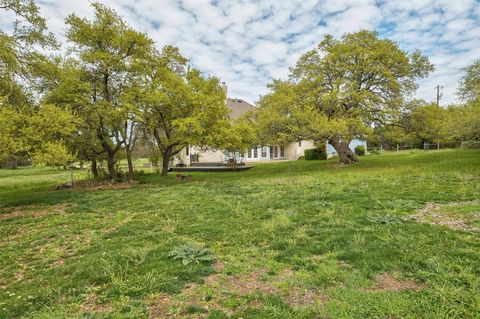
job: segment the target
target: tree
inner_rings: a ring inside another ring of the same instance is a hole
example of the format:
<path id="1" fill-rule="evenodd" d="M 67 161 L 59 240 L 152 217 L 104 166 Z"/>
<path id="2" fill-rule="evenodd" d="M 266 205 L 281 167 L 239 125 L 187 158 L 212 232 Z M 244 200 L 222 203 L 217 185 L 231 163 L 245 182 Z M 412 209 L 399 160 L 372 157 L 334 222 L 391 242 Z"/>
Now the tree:
<path id="1" fill-rule="evenodd" d="M 62 109 L 70 109 L 76 118 L 77 127 L 66 142 L 70 151 L 76 153 L 80 162 L 87 161 L 91 161 L 91 169 L 94 177 L 98 177 L 97 163 L 100 157 L 104 155 L 105 151 L 102 147 L 96 133 L 97 129 L 96 123 L 90 118 L 91 111 L 95 106 L 92 97 L 93 96 L 91 83 L 89 80 L 90 74 L 79 61 L 72 59 L 63 59 L 55 56 L 45 68 L 46 70 L 45 75 L 42 79 L 40 89 L 45 92 L 44 102 L 56 105 Z"/>
<path id="2" fill-rule="evenodd" d="M 444 134 L 448 140 L 457 141 L 480 141 L 480 99 L 463 105 L 452 106 L 447 109 L 447 119 L 444 125 Z"/>
<path id="3" fill-rule="evenodd" d="M 469 102 L 478 101 L 480 98 L 480 59 L 463 69 L 465 74 L 461 79 L 458 94 L 464 101 Z"/>
<path id="4" fill-rule="evenodd" d="M 0 10 L 9 11 L 15 13 L 15 20 L 13 23 L 13 30 L 10 34 L 5 31 L 0 29 L 0 62 L 1 76 L 2 80 L 16 76 L 20 76 L 30 81 L 32 74 L 35 74 L 37 68 L 45 58 L 44 54 L 39 53 L 38 48 L 44 49 L 58 47 L 53 34 L 48 32 L 45 19 L 39 13 L 39 9 L 33 0 L 0 0 Z"/>
<path id="5" fill-rule="evenodd" d="M 307 125 L 286 129 L 300 136 L 314 137 L 319 140 L 328 140 L 336 150 L 342 163 L 348 164 L 359 161 L 348 145 L 351 139 L 366 134 L 374 124 L 389 123 L 398 120 L 404 96 L 411 93 L 417 88 L 416 79 L 426 77 L 433 69 L 427 58 L 417 51 L 410 54 L 400 49 L 395 42 L 385 39 L 380 39 L 376 32 L 362 31 L 355 33 L 345 34 L 339 41 L 327 35 L 316 48 L 304 54 L 291 71 L 289 80 L 285 82 L 277 81 L 271 87 L 274 92 L 260 100 L 260 108 L 277 108 L 268 105 L 275 104 L 277 89 L 290 90 L 291 99 L 294 105 L 285 106 L 284 113 L 293 118 L 286 121 L 290 123 L 299 122 Z M 273 114 L 266 109 L 263 114 Z"/>
<path id="6" fill-rule="evenodd" d="M 132 104 L 122 103 L 122 96 L 130 87 L 130 76 L 138 62 L 152 51 L 152 41 L 144 34 L 136 31 L 128 26 L 116 12 L 95 1 L 92 5 L 94 12 L 94 19 L 90 21 L 81 18 L 73 14 L 67 17 L 66 22 L 69 27 L 66 34 L 67 40 L 73 44 L 72 51 L 78 55 L 82 67 L 87 73 L 85 80 L 89 83 L 90 95 L 90 102 L 84 112 L 85 120 L 94 130 L 100 145 L 106 155 L 109 174 L 112 180 L 118 180 L 118 173 L 116 169 L 117 155 L 126 142 L 125 131 L 129 124 Z"/>
<path id="7" fill-rule="evenodd" d="M 0 0 L 0 8 L 14 13 L 13 30 L 9 33 L 0 29 L 0 155 L 0 159 L 13 160 L 14 168 L 18 156 L 33 157 L 41 160 L 41 154 L 48 154 L 52 156 L 69 154 L 65 147 L 64 140 L 74 129 L 75 121 L 68 109 L 60 109 L 53 105 L 38 102 L 40 94 L 36 89 L 36 81 L 44 76 L 44 67 L 47 59 L 38 49 L 55 48 L 57 44 L 52 34 L 47 32 L 45 20 L 39 15 L 39 10 L 34 1 L 10 0 Z"/>
<path id="8" fill-rule="evenodd" d="M 13 159 L 15 168 L 16 159 L 18 155 L 31 156 L 38 162 L 49 164 L 54 162 L 52 160 L 42 161 L 47 158 L 51 159 L 57 156 L 70 159 L 67 161 L 72 161 L 74 157 L 72 153 L 67 150 L 65 146 L 65 141 L 75 129 L 75 119 L 69 110 L 62 110 L 55 106 L 46 104 L 47 105 L 41 105 L 37 111 L 27 115 L 8 108 L 0 108 L 0 159 Z"/>
<path id="9" fill-rule="evenodd" d="M 225 126 L 229 123 L 228 115 L 229 111 L 225 103 L 226 97 L 218 79 L 213 77 L 203 77 L 199 71 L 190 67 L 187 60 L 180 54 L 177 48 L 167 46 L 161 52 L 152 56 L 147 66 L 148 70 L 142 94 L 144 108 L 143 125 L 147 135 L 153 137 L 154 143 L 160 150 L 162 157 L 162 165 L 161 176 L 167 175 L 170 160 L 184 148 L 189 145 L 195 145 L 201 147 L 214 147 L 219 145 L 223 135 Z"/>
<path id="10" fill-rule="evenodd" d="M 460 97 L 465 101 L 465 105 L 458 106 L 450 109 L 451 116 L 447 128 L 450 138 L 471 141 L 471 140 L 478 141 L 480 140 L 480 59 L 471 64 L 464 69 L 465 73 L 460 82 L 460 85 L 458 93 Z"/>
<path id="11" fill-rule="evenodd" d="M 448 114 L 447 109 L 438 107 L 435 103 L 425 103 L 424 101 L 423 105 L 419 105 L 412 109 L 407 115 L 407 129 L 409 133 L 417 138 L 421 142 L 442 142 L 446 141 L 445 128 L 445 124 L 448 120 Z"/>
<path id="12" fill-rule="evenodd" d="M 221 134 L 221 142 L 216 146 L 222 149 L 229 154 L 235 165 L 237 164 L 238 160 L 237 155 L 245 154 L 246 150 L 252 147 L 256 144 L 257 138 L 255 131 L 248 121 L 242 118 L 240 118 L 233 122 L 229 125 L 225 125 L 224 130 Z"/>

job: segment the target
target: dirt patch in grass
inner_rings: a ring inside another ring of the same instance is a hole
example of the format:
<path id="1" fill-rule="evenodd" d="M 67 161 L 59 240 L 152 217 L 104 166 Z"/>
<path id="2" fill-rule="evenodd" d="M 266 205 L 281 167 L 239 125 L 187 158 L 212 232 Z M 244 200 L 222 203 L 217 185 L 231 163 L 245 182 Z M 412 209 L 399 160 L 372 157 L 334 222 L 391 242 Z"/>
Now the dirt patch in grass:
<path id="1" fill-rule="evenodd" d="M 63 266 L 65 262 L 64 263 L 64 259 L 57 259 L 59 260 L 54 261 L 52 265 L 55 268 L 61 267 Z"/>
<path id="2" fill-rule="evenodd" d="M 128 189 L 135 185 L 139 183 L 136 181 L 114 182 L 108 181 L 102 181 L 88 180 L 86 181 L 81 181 L 74 184 L 74 189 L 78 189 L 90 191 L 101 190 L 109 190 L 124 189 Z"/>
<path id="3" fill-rule="evenodd" d="M 218 310 L 228 315 L 232 315 L 236 312 L 249 308 L 260 308 L 264 305 L 260 299 L 255 298 L 255 294 L 280 296 L 285 302 L 294 308 L 311 307 L 326 300 L 325 296 L 315 289 L 306 288 L 293 284 L 289 284 L 287 289 L 281 289 L 282 284 L 293 283 L 294 272 L 289 269 L 285 269 L 273 277 L 268 275 L 269 271 L 265 269 L 258 269 L 248 273 L 236 275 L 229 275 L 218 273 L 213 274 L 205 278 L 203 284 L 193 284 L 183 289 L 181 293 L 176 295 L 160 294 L 146 301 L 151 318 L 176 318 L 187 316 L 186 308 L 193 305 L 203 308 L 207 312 L 195 314 L 195 318 L 207 318 L 211 310 Z M 221 262 L 217 262 L 214 267 L 217 271 L 221 271 L 224 267 Z"/>
<path id="4" fill-rule="evenodd" d="M 386 273 L 380 275 L 375 276 L 375 284 L 371 287 L 364 290 L 367 291 L 390 291 L 394 292 L 411 291 L 417 291 L 421 290 L 425 288 L 425 286 L 414 281 L 409 279 L 405 280 L 401 280 L 395 277 L 399 276 Z"/>
<path id="5" fill-rule="evenodd" d="M 9 209 L 7 213 L 0 214 L 0 220 L 9 219 L 20 217 L 26 217 L 33 218 L 44 217 L 48 215 L 57 214 L 64 214 L 67 206 L 66 204 L 59 204 L 51 206 L 39 208 L 39 207 L 31 205 L 25 206 L 20 206 Z"/>
<path id="6" fill-rule="evenodd" d="M 172 296 L 168 294 L 160 294 L 151 299 L 146 302 L 148 308 L 149 314 L 149 318 L 174 318 L 178 317 L 172 310 L 176 304 Z"/>
<path id="7" fill-rule="evenodd" d="M 114 311 L 113 307 L 109 304 L 108 303 L 102 304 L 98 303 L 98 299 L 96 293 L 90 293 L 83 302 L 80 307 L 83 313 L 84 312 L 110 312 Z"/>
<path id="8" fill-rule="evenodd" d="M 480 228 L 470 224 L 469 222 L 473 221 L 480 220 L 480 213 L 476 212 L 466 213 L 457 213 L 453 212 L 452 208 L 465 205 L 468 205 L 477 202 L 460 202 L 456 203 L 443 204 L 431 203 L 427 203 L 425 207 L 420 210 L 415 214 L 409 216 L 409 218 L 421 223 L 426 223 L 434 225 L 444 225 L 450 228 L 450 229 L 459 230 L 470 232 L 480 232 Z"/>

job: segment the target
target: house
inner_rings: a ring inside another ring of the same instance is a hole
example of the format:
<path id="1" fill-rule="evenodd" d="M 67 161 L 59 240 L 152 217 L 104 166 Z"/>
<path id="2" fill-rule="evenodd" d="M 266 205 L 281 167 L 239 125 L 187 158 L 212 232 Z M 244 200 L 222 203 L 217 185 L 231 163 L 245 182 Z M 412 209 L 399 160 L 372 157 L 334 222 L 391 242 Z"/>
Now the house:
<path id="1" fill-rule="evenodd" d="M 297 160 L 304 155 L 305 150 L 315 148 L 315 143 L 311 140 L 299 140 L 301 141 L 290 142 L 283 145 L 274 145 L 264 146 L 260 145 L 247 150 L 244 154 L 236 154 L 237 161 L 246 163 L 285 160 Z M 186 148 L 178 154 L 176 159 L 174 160 L 174 164 L 182 164 L 188 166 L 198 163 L 226 163 L 232 155 L 222 150 L 203 150 L 196 146 L 192 146 Z M 256 107 L 243 99 L 235 98 L 227 98 L 226 104 L 230 109 L 230 117 L 235 120 L 250 110 L 252 110 Z M 330 144 L 326 146 L 328 157 L 335 156 L 336 152 Z M 365 143 L 359 140 L 354 140 L 350 145 L 353 150 L 356 146 Z M 228 87 L 223 83 L 226 92 Z"/>

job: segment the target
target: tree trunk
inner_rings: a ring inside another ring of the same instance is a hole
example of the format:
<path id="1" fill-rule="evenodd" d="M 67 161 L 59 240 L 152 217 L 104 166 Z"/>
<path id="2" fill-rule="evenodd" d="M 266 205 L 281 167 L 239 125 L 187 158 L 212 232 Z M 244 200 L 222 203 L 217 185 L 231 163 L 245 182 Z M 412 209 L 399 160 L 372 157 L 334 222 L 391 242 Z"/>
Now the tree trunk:
<path id="1" fill-rule="evenodd" d="M 94 177 L 94 178 L 98 178 L 99 176 L 99 174 L 97 166 L 97 162 L 96 158 L 95 158 L 91 160 L 91 167 L 92 173 Z"/>
<path id="2" fill-rule="evenodd" d="M 167 176 L 168 170 L 168 168 L 170 160 L 171 155 L 169 150 L 168 150 L 162 153 L 162 167 L 161 176 Z"/>
<path id="3" fill-rule="evenodd" d="M 132 157 L 132 152 L 130 148 L 128 147 L 126 147 L 126 155 L 128 166 L 128 175 L 130 180 L 133 180 L 134 176 L 134 171 Z"/>
<path id="4" fill-rule="evenodd" d="M 18 167 L 18 161 L 16 156 L 13 156 L 12 169 L 17 169 Z"/>
<path id="5" fill-rule="evenodd" d="M 334 137 L 329 140 L 330 144 L 334 147 L 340 158 L 340 162 L 344 164 L 350 164 L 358 162 L 358 158 L 350 148 L 349 145 L 349 141 L 343 141 L 338 137 Z"/>
<path id="6" fill-rule="evenodd" d="M 107 153 L 107 164 L 110 176 L 112 181 L 117 181 L 118 179 L 118 174 L 115 167 L 116 162 L 115 153 Z"/>

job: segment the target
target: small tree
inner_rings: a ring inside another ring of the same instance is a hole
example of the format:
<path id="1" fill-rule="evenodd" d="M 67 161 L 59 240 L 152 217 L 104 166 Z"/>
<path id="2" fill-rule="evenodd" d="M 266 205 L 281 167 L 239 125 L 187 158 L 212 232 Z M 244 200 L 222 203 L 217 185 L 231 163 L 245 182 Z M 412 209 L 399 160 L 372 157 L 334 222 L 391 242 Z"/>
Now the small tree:
<path id="1" fill-rule="evenodd" d="M 145 80 L 144 89 L 142 93 L 144 109 L 143 118 L 143 125 L 148 136 L 152 137 L 155 144 L 159 149 L 162 155 L 162 165 L 161 176 L 167 175 L 170 160 L 184 148 L 188 145 L 195 145 L 204 147 L 217 145 L 223 129 L 228 123 L 228 117 L 229 111 L 225 103 L 225 94 L 217 78 L 210 77 L 204 78 L 198 70 L 190 68 L 185 58 L 180 55 L 178 49 L 171 47 L 165 47 L 161 53 L 153 55 L 148 63 Z"/>
<path id="2" fill-rule="evenodd" d="M 116 168 L 117 154 L 126 142 L 132 112 L 131 107 L 136 105 L 122 101 L 122 95 L 132 85 L 131 74 L 135 72 L 138 61 L 145 58 L 152 51 L 152 41 L 145 35 L 130 28 L 116 12 L 95 1 L 92 5 L 94 12 L 94 19 L 89 21 L 72 14 L 65 20 L 69 27 L 66 34 L 67 38 L 73 45 L 71 49 L 78 55 L 82 69 L 86 72 L 85 81 L 89 84 L 90 100 L 82 114 L 90 128 L 94 130 L 100 145 L 106 155 L 109 174 L 113 180 L 119 179 Z"/>
<path id="3" fill-rule="evenodd" d="M 252 146 L 256 144 L 257 137 L 253 128 L 243 119 L 241 118 L 236 121 L 232 122 L 232 124 L 227 126 L 221 136 L 217 145 L 217 149 L 218 148 L 225 150 L 230 156 L 233 161 L 235 166 L 238 164 L 238 160 L 237 156 L 245 153 L 247 149 L 251 148 Z"/>

